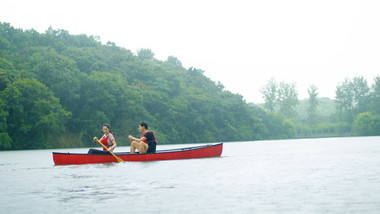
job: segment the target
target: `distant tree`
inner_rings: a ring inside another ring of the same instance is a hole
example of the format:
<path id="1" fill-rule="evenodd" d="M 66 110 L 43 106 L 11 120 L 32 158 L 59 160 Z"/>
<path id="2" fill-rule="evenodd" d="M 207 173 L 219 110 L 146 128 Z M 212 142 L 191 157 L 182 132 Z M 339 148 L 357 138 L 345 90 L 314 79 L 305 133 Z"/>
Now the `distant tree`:
<path id="1" fill-rule="evenodd" d="M 70 116 L 70 112 L 65 111 L 59 103 L 59 99 L 53 96 L 46 86 L 34 79 L 23 79 L 14 82 L 8 85 L 7 88 L 0 93 L 0 99 L 5 100 L 5 109 L 8 113 L 7 120 L 7 131 L 14 142 L 18 142 L 11 147 L 17 149 L 47 148 L 47 137 L 52 133 L 65 132 L 65 123 Z"/>
<path id="2" fill-rule="evenodd" d="M 309 98 L 308 103 L 307 111 L 308 115 L 307 120 L 310 126 L 316 123 L 318 101 L 317 97 L 318 95 L 317 91 L 318 89 L 315 85 L 311 85 L 308 89 Z"/>
<path id="3" fill-rule="evenodd" d="M 92 71 L 98 71 L 103 69 L 106 67 L 105 62 L 104 64 L 105 59 L 102 53 L 97 49 L 93 47 L 85 47 L 81 48 L 73 47 L 67 47 L 62 53 L 61 55 L 63 55 L 69 58 L 74 60 L 76 66 L 80 71 L 88 74 Z M 70 63 L 67 65 L 71 67 Z"/>
<path id="4" fill-rule="evenodd" d="M 366 80 L 362 77 L 356 77 L 352 79 L 354 80 L 346 79 L 341 83 L 337 86 L 336 91 L 336 97 L 335 97 L 338 109 L 338 114 L 341 120 L 352 124 L 355 116 L 355 114 L 366 111 L 367 107 L 370 89 Z"/>
<path id="5" fill-rule="evenodd" d="M 371 88 L 370 97 L 370 104 L 371 102 L 370 108 L 371 112 L 375 113 L 380 115 L 380 76 L 377 76 L 374 80 L 374 82 Z"/>
<path id="6" fill-rule="evenodd" d="M 222 90 L 226 87 L 219 81 L 217 83 L 217 87 L 221 90 Z"/>
<path id="7" fill-rule="evenodd" d="M 177 66 L 182 66 L 182 62 L 177 58 L 173 56 L 168 56 L 167 60 L 166 62 L 172 65 Z"/>
<path id="8" fill-rule="evenodd" d="M 359 77 L 354 77 L 352 81 L 353 94 L 354 98 L 355 114 L 359 114 L 359 113 L 368 111 L 370 109 L 368 108 L 369 100 L 370 88 L 367 82 L 368 81 L 361 76 Z"/>
<path id="9" fill-rule="evenodd" d="M 5 101 L 0 96 L 0 140 L 0 150 L 1 148 L 6 149 L 11 148 L 12 139 L 10 137 L 7 131 L 7 120 L 8 112 L 6 109 Z"/>
<path id="10" fill-rule="evenodd" d="M 278 85 L 272 77 L 261 90 L 261 92 L 265 101 L 264 106 L 269 112 L 276 112 L 278 108 L 278 110 L 285 118 L 290 119 L 290 118 L 294 119 L 297 115 L 297 113 L 295 109 L 298 103 L 298 94 L 296 90 L 296 86 L 295 83 L 290 83 L 280 82 Z"/>
<path id="11" fill-rule="evenodd" d="M 142 60 L 153 60 L 155 55 L 152 51 L 151 49 L 139 49 L 137 52 L 138 58 Z"/>
<path id="12" fill-rule="evenodd" d="M 278 92 L 278 96 L 279 112 L 284 115 L 285 118 L 295 118 L 297 115 L 297 111 L 296 113 L 295 108 L 298 103 L 298 92 L 297 94 L 295 83 L 287 83 L 281 82 L 279 85 Z"/>
<path id="13" fill-rule="evenodd" d="M 294 136 L 293 121 L 285 121 L 284 116 L 279 113 L 273 116 L 248 105 L 241 95 L 225 90 L 221 83 L 217 83 L 205 76 L 205 71 L 197 68 L 184 68 L 176 57 L 170 56 L 167 61 L 156 60 L 153 52 L 149 49 L 141 49 L 135 54 L 110 42 L 103 45 L 98 37 L 82 35 L 71 35 L 65 30 L 56 30 L 51 27 L 44 33 L 31 30 L 16 29 L 5 23 L 0 23 L 0 147 L 14 149 L 45 148 L 50 146 L 51 139 L 56 138 L 60 142 L 52 146 L 93 146 L 92 137 L 101 133 L 101 124 L 109 122 L 119 145 L 127 145 L 126 136 L 138 134 L 136 127 L 137 122 L 146 121 L 155 130 L 160 143 L 188 143 L 201 142 L 250 140 L 274 138 L 285 138 Z M 276 111 L 278 100 L 274 92 L 272 111 Z"/>
<path id="14" fill-rule="evenodd" d="M 284 133 L 282 138 L 294 138 L 296 135 L 296 128 L 294 123 L 291 119 L 288 119 L 284 120 L 282 124 L 283 128 L 283 133 Z"/>
<path id="15" fill-rule="evenodd" d="M 267 110 L 271 112 L 274 112 L 276 108 L 277 94 L 277 84 L 273 78 L 269 79 L 266 84 L 261 90 L 262 96 L 264 99 L 265 103 L 264 105 Z"/>
<path id="16" fill-rule="evenodd" d="M 374 115 L 370 112 L 365 112 L 357 115 L 355 120 L 354 123 L 354 134 L 357 135 L 362 136 L 379 135 L 380 133 L 380 115 Z"/>
<path id="17" fill-rule="evenodd" d="M 74 61 L 57 53 L 54 49 L 37 48 L 32 52 L 37 51 L 30 56 L 29 62 L 33 72 L 37 75 L 39 81 L 43 83 L 53 91 L 55 96 L 59 98 L 62 105 L 66 107 L 79 98 L 79 90 L 80 84 L 78 79 L 78 75 L 79 71 L 76 66 Z"/>
<path id="18" fill-rule="evenodd" d="M 365 99 L 363 98 L 367 97 L 370 90 L 370 89 L 366 80 L 361 76 L 359 77 L 354 77 L 351 84 L 352 84 L 352 87 L 354 99 L 354 104 L 361 104 Z"/>
<path id="19" fill-rule="evenodd" d="M 343 121 L 345 113 L 347 115 L 348 121 L 346 122 L 352 121 L 353 98 L 353 93 L 350 81 L 349 79 L 345 79 L 344 82 L 340 83 L 336 88 L 336 94 L 335 98 L 337 105 L 338 110 L 339 120 Z"/>
<path id="20" fill-rule="evenodd" d="M 7 74 L 10 70 L 11 73 L 14 69 L 15 70 L 14 66 L 8 61 L 7 60 L 0 57 L 0 91 L 4 90 L 9 82 L 10 81 L 8 77 L 7 78 Z"/>

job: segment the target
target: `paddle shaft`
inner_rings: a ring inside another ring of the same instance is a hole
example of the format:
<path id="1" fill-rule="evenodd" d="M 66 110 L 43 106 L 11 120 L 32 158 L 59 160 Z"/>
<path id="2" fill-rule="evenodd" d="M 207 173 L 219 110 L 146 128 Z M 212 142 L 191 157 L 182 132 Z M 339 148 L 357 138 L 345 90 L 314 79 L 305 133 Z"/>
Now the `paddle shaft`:
<path id="1" fill-rule="evenodd" d="M 114 156 L 113 152 L 107 150 L 107 147 L 103 144 L 97 139 L 95 139 L 99 144 L 103 146 L 103 148 L 105 148 L 109 153 L 115 157 L 118 162 L 124 162 L 124 160 L 123 160 L 115 155 Z"/>

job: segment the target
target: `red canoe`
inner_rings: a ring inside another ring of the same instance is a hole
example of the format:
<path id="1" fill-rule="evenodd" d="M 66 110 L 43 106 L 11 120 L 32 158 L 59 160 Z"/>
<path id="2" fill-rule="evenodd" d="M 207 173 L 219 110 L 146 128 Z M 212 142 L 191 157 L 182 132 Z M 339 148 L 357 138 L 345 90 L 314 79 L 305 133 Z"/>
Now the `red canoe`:
<path id="1" fill-rule="evenodd" d="M 125 161 L 151 161 L 170 160 L 185 159 L 204 158 L 221 156 L 223 147 L 223 142 L 218 144 L 214 144 L 192 147 L 183 148 L 167 150 L 159 150 L 155 153 L 149 154 L 131 154 L 128 152 L 117 152 L 113 154 Z M 87 154 L 83 153 L 65 153 L 53 152 L 53 159 L 55 164 L 58 165 L 83 164 L 106 163 L 118 162 L 109 152 L 105 152 L 98 150 L 90 149 Z"/>

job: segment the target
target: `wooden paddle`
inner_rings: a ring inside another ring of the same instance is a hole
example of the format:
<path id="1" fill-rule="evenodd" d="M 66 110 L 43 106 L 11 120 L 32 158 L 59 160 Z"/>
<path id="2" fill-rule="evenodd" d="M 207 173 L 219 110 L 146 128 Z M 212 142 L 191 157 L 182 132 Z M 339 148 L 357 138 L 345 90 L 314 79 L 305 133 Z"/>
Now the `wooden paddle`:
<path id="1" fill-rule="evenodd" d="M 124 160 L 123 160 L 115 155 L 114 156 L 113 152 L 107 150 L 107 147 L 101 143 L 98 139 L 95 139 L 99 144 L 103 146 L 103 148 L 105 148 L 109 153 L 115 157 L 118 162 L 124 162 Z"/>

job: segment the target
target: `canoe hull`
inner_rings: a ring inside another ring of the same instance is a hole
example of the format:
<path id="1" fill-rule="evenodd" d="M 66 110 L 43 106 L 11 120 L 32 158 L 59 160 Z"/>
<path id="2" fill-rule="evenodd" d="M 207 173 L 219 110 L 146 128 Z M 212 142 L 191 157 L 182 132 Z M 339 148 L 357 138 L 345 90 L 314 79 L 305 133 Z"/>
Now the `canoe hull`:
<path id="1" fill-rule="evenodd" d="M 220 144 L 206 145 L 202 146 L 182 148 L 178 149 L 166 150 L 162 150 L 152 154 L 130 154 L 125 152 L 123 153 L 113 153 L 118 157 L 126 161 L 150 161 L 173 160 L 186 159 L 203 158 L 216 157 L 222 155 L 223 145 L 221 142 Z M 93 155 L 89 154 L 79 153 L 63 153 L 53 152 L 53 158 L 55 165 L 87 164 L 104 163 L 112 163 L 118 161 L 112 155 L 108 154 Z"/>

